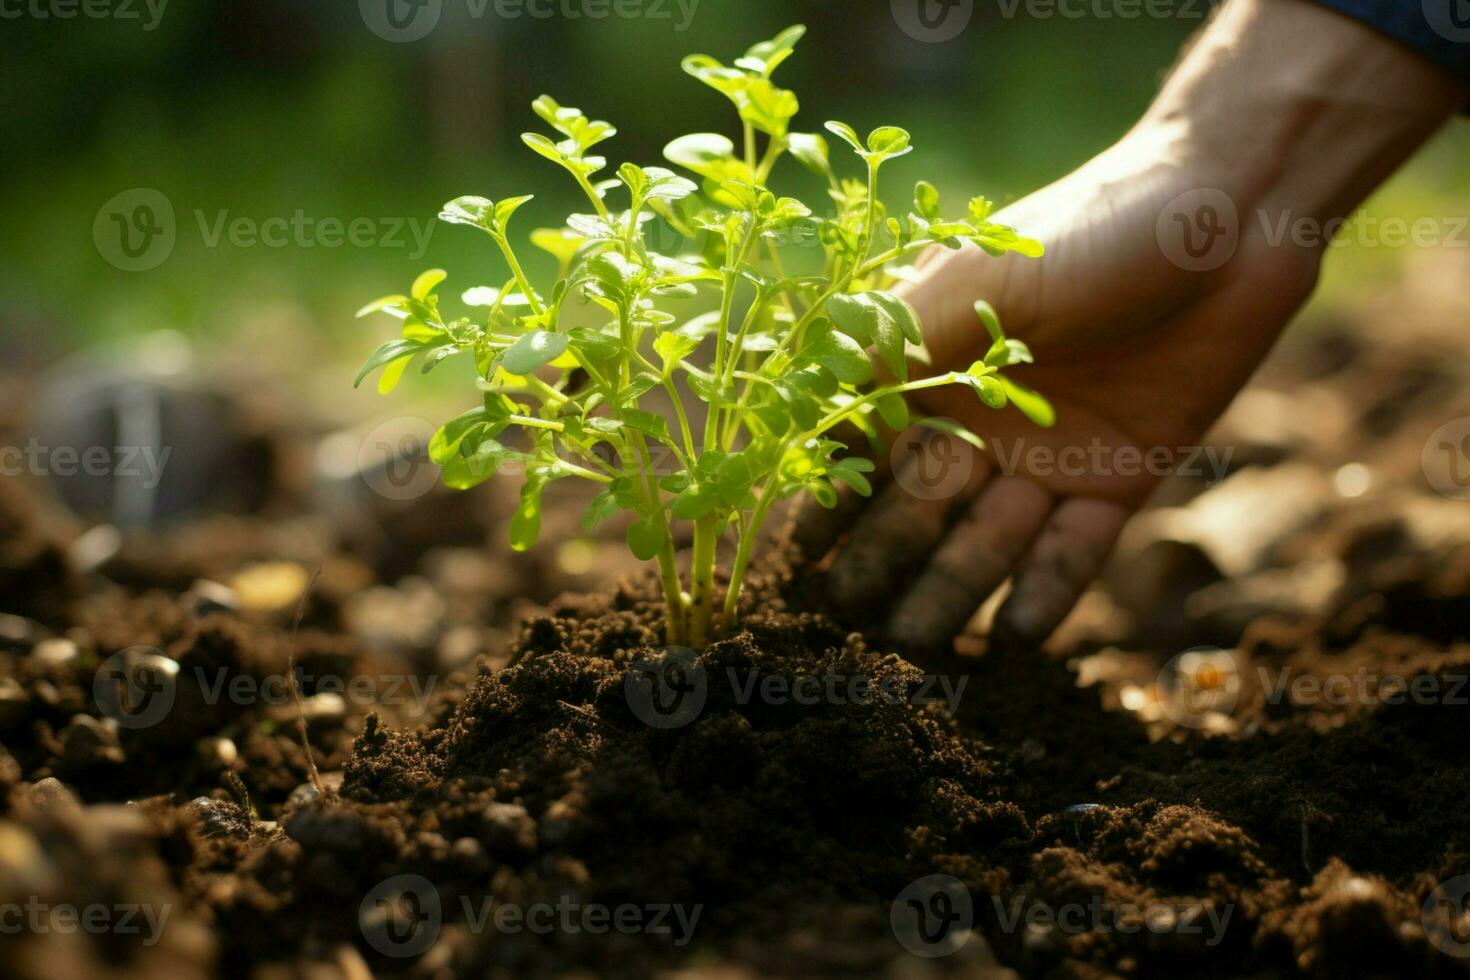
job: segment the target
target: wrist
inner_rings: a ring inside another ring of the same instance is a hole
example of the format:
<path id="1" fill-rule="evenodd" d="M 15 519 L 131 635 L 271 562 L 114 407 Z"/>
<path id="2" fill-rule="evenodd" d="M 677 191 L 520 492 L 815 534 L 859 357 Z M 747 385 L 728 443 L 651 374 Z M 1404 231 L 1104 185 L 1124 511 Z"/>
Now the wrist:
<path id="1" fill-rule="evenodd" d="M 1130 139 L 1161 143 L 1180 164 L 1228 192 L 1242 207 L 1285 210 L 1323 222 L 1346 215 L 1464 103 L 1465 91 L 1450 76 L 1416 54 L 1362 24 L 1311 3 L 1294 0 L 1231 0 L 1188 52 Z"/>

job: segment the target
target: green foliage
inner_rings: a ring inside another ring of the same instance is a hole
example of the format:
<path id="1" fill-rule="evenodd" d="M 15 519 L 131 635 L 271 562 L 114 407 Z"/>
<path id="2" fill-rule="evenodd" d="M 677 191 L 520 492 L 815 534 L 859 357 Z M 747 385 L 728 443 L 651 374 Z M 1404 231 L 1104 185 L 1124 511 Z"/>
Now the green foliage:
<path id="1" fill-rule="evenodd" d="M 627 544 L 640 559 L 658 561 L 669 612 L 668 642 L 704 643 L 715 627 L 713 585 L 716 540 L 733 528 L 739 544 L 719 626 L 730 629 L 755 538 L 774 501 L 805 492 L 831 507 L 841 484 L 868 495 L 873 464 L 830 436 L 844 420 L 871 434 L 911 423 L 904 393 L 949 384 L 967 385 L 990 408 L 1013 406 L 1041 426 L 1054 421 L 1046 399 L 1000 372 L 1032 360 L 1025 343 L 1006 337 L 994 309 L 981 302 L 975 312 L 993 340 L 985 356 L 965 370 L 910 381 L 908 365 L 924 342 L 916 312 L 891 290 L 896 264 L 923 248 L 972 244 L 990 252 L 1040 256 L 1041 245 L 990 219 L 990 202 L 972 198 L 963 219 L 943 219 L 937 189 L 921 180 L 906 218 L 888 216 L 876 193 L 881 165 L 912 150 L 910 134 L 895 126 L 878 126 L 864 140 L 845 122 L 824 124 L 861 161 L 864 180 L 839 177 L 826 137 L 789 130 L 799 101 L 770 80 L 805 31 L 799 25 L 751 48 L 730 67 L 704 54 L 684 59 L 685 71 L 732 100 L 742 122 L 744 147 L 715 132 L 691 134 L 668 143 L 664 156 L 699 182 L 662 167 L 623 163 L 613 179 L 592 183 L 607 161 L 588 152 L 617 131 L 543 95 L 532 107 L 558 137 L 527 132 L 525 145 L 567 171 L 586 194 L 592 213 L 570 215 L 563 228 L 534 230 L 531 242 L 557 258 L 558 278 L 542 292 L 527 279 L 511 241 L 509 221 L 530 198 L 461 197 L 445 205 L 440 218 L 488 233 L 508 263 L 509 279 L 461 294 L 472 315 L 449 319 L 439 308 L 443 270 L 424 272 L 405 295 L 384 296 L 358 314 L 382 312 L 402 320 L 401 336 L 375 350 L 356 381 L 382 367 L 379 391 L 390 391 L 412 362 L 427 371 L 448 357 L 469 355 L 480 387 L 480 404 L 444 424 L 429 448 L 449 487 L 470 488 L 512 463 L 523 476 L 521 500 L 509 527 L 513 548 L 530 548 L 539 533 L 542 491 L 553 480 L 575 477 L 602 485 L 582 522 L 589 529 L 621 512 L 630 513 Z M 828 182 L 831 201 L 824 216 L 767 186 L 774 164 L 786 153 Z M 803 241 L 822 252 L 823 274 L 792 279 L 782 270 L 781 247 Z M 675 565 L 671 522 L 694 524 L 694 559 L 687 596 Z M 718 303 L 716 311 L 686 318 L 671 313 L 661 301 L 702 295 Z M 646 231 L 657 220 L 680 237 L 680 248 L 656 250 Z M 978 438 L 943 419 L 918 419 L 978 444 Z"/>

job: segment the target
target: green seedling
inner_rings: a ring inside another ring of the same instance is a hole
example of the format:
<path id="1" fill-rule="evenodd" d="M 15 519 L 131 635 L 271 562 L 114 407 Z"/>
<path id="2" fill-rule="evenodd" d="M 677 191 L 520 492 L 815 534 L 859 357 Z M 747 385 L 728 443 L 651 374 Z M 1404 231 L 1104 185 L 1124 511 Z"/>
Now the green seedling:
<path id="1" fill-rule="evenodd" d="M 964 218 L 945 219 L 933 184 L 919 181 L 907 216 L 890 215 L 878 198 L 878 177 L 884 163 L 911 152 L 909 132 L 883 125 L 862 138 L 847 123 L 827 122 L 824 129 L 859 158 L 863 180 L 838 176 L 823 134 L 790 130 L 798 98 L 770 80 L 805 31 L 797 25 L 751 48 L 730 67 L 702 54 L 684 59 L 683 70 L 733 101 L 743 128 L 743 147 L 714 132 L 682 136 L 666 146 L 665 157 L 689 176 L 658 166 L 621 165 L 615 179 L 597 180 L 607 161 L 592 151 L 615 134 L 615 128 L 542 95 L 532 108 L 555 134 L 526 133 L 526 146 L 566 171 L 586 195 L 592 212 L 570 215 L 564 228 L 536 230 L 529 240 L 555 258 L 559 273 L 547 289 L 532 284 L 511 242 L 510 219 L 530 198 L 461 197 L 445 205 L 440 218 L 488 234 L 509 266 L 506 281 L 462 293 L 475 315 L 451 316 L 440 308 L 441 269 L 420 274 L 407 295 L 384 296 L 358 313 L 382 312 L 402 320 L 401 336 L 375 350 L 357 380 L 380 368 L 379 391 L 391 391 L 413 361 L 425 372 L 457 354 L 471 355 L 481 396 L 477 405 L 440 427 L 428 448 L 450 488 L 469 488 L 511 467 L 523 477 L 520 503 L 510 523 L 511 545 L 526 550 L 538 537 L 543 490 L 554 480 L 576 477 L 602 485 L 583 520 L 588 530 L 621 512 L 630 512 L 627 544 L 641 560 L 656 560 L 667 605 L 667 642 L 699 646 L 736 625 L 741 589 L 762 524 L 777 501 L 805 491 L 832 507 L 839 483 L 869 495 L 872 464 L 832 436 L 846 422 L 880 447 L 883 426 L 900 431 L 916 420 L 978 444 L 978 438 L 942 419 L 910 419 L 905 393 L 946 385 L 966 385 L 991 409 L 1011 404 L 1039 425 L 1051 425 L 1053 412 L 1043 397 L 1001 373 L 1010 365 L 1032 361 L 1025 343 L 1006 337 L 994 311 L 982 302 L 975 309 L 992 342 L 987 354 L 966 370 L 913 379 L 908 364 L 925 359 L 920 324 L 911 306 L 890 290 L 902 261 L 923 248 L 977 246 L 992 254 L 1042 255 L 1042 245 L 991 219 L 991 202 L 974 197 Z M 827 183 L 825 215 L 768 188 L 774 166 L 787 154 Z M 716 542 L 733 530 L 736 547 L 729 583 L 716 612 Z M 671 526 L 692 523 L 692 559 L 687 590 L 679 575 Z M 801 244 L 814 274 L 788 275 L 782 257 Z M 660 251 L 651 244 L 653 222 L 682 246 Z M 703 297 L 712 298 L 700 315 L 679 314 Z"/>

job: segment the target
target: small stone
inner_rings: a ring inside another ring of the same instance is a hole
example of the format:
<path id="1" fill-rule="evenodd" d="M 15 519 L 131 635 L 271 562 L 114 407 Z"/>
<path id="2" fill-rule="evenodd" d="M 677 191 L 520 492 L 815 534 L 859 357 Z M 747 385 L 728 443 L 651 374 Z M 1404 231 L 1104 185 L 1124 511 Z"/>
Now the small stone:
<path id="1" fill-rule="evenodd" d="M 71 790 L 56 777 L 48 777 L 34 783 L 29 787 L 28 796 L 33 805 L 42 812 L 75 809 L 80 809 L 80 804 Z"/>
<path id="2" fill-rule="evenodd" d="M 342 696 L 334 692 L 323 692 L 301 700 L 300 713 L 308 724 L 338 721 L 346 717 L 347 705 Z"/>
<path id="3" fill-rule="evenodd" d="M 233 576 L 230 586 L 237 597 L 241 608 L 253 612 L 274 612 L 289 609 L 300 599 L 310 582 L 306 569 L 294 562 L 276 561 L 248 565 Z"/>
<path id="4" fill-rule="evenodd" d="M 533 852 L 537 845 L 537 832 L 536 823 L 524 806 L 519 804 L 494 802 L 488 805 L 483 814 L 489 848 L 492 852 L 508 856 L 524 855 Z"/>
<path id="5" fill-rule="evenodd" d="M 197 579 L 180 598 L 181 604 L 196 615 L 203 616 L 218 613 L 229 613 L 238 612 L 241 606 L 240 599 L 234 590 L 223 584 L 205 579 Z"/>
<path id="6" fill-rule="evenodd" d="M 226 768 L 231 767 L 238 758 L 238 750 L 234 741 L 229 738 L 219 737 L 201 739 L 197 746 L 201 759 L 208 764 L 215 765 Z"/>
<path id="7" fill-rule="evenodd" d="M 186 809 L 196 815 L 202 835 L 209 838 L 229 836 L 249 836 L 249 822 L 242 809 L 236 804 L 200 796 L 192 800 L 186 805 Z"/>
<path id="8" fill-rule="evenodd" d="M 16 652 L 26 652 L 47 636 L 48 632 L 40 623 L 22 616 L 10 614 L 0 614 L 0 650 L 8 650 Z"/>
<path id="9" fill-rule="evenodd" d="M 80 657 L 79 646 L 73 640 L 62 638 L 53 638 L 40 641 L 31 650 L 31 658 L 47 667 L 60 667 L 72 664 Z"/>
<path id="10" fill-rule="evenodd" d="M 0 732 L 8 731 L 27 717 L 30 711 L 29 696 L 22 686 L 14 679 L 9 677 L 0 677 Z"/>
<path id="11" fill-rule="evenodd" d="M 121 762 L 123 758 L 114 727 L 89 715 L 78 714 L 74 716 L 60 735 L 63 747 L 63 757 L 68 766 L 83 767 L 100 761 Z"/>
<path id="12" fill-rule="evenodd" d="M 67 562 L 77 573 L 86 574 L 95 571 L 103 566 L 117 554 L 122 545 L 122 535 L 116 527 L 108 524 L 99 524 L 80 535 L 71 543 L 67 551 Z"/>

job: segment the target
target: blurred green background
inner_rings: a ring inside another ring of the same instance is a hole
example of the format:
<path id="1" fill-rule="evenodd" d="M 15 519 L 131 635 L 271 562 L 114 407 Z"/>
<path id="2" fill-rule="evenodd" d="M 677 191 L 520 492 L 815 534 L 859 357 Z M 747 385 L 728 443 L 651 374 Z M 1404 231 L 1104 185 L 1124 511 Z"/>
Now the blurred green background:
<path id="1" fill-rule="evenodd" d="M 441 203 L 459 194 L 537 195 L 516 221 L 523 234 L 581 208 L 571 181 L 522 146 L 519 133 L 539 126 L 528 105 L 542 91 L 620 127 L 608 157 L 652 164 L 670 137 L 714 128 L 737 136 L 731 107 L 679 70 L 680 56 L 697 50 L 727 60 L 793 21 L 808 24 L 808 35 L 777 77 L 802 99 L 800 129 L 839 117 L 863 130 L 889 122 L 910 128 L 918 151 L 893 166 L 888 199 L 923 175 L 952 198 L 981 192 L 1003 203 L 1060 176 L 1119 136 L 1145 107 L 1180 46 L 1202 23 L 1203 3 L 1180 5 L 1187 15 L 1164 19 L 1006 17 L 997 3 L 978 2 L 966 29 L 943 44 L 920 41 L 900 30 L 888 2 L 697 0 L 642 0 L 642 17 L 621 17 L 601 0 L 541 0 L 537 12 L 495 0 L 340 0 L 174 0 L 159 11 L 135 0 L 98 0 L 110 16 L 59 16 L 69 0 L 14 0 L 0 26 L 0 125 L 6 144 L 0 159 L 0 311 L 7 347 L 46 360 L 106 339 L 169 327 L 202 340 L 245 333 L 318 337 L 355 363 L 390 326 L 357 322 L 351 315 L 364 300 L 403 288 L 423 267 L 446 267 L 453 287 L 500 281 L 503 272 L 484 237 L 432 221 Z M 139 187 L 159 191 L 173 209 L 176 240 L 166 259 L 140 272 L 117 268 L 93 239 L 100 208 L 120 193 Z M 1381 214 L 1464 213 L 1470 143 L 1465 126 L 1453 126 L 1369 205 Z M 1331 259 L 1320 304 L 1348 303 L 1396 272 L 1407 250 L 1347 246 Z M 440 4 L 437 26 L 418 41 L 386 41 L 368 25 L 391 5 L 407 16 L 416 3 Z M 221 222 L 297 217 L 305 230 L 281 245 L 214 239 Z M 366 220 L 369 242 L 339 242 L 318 233 L 322 219 Z M 821 192 L 795 164 L 784 163 L 777 176 L 810 200 Z"/>

